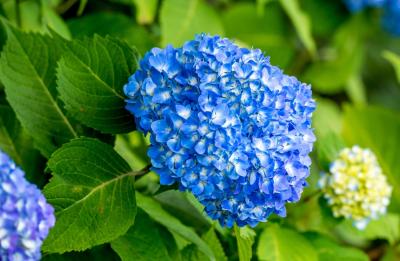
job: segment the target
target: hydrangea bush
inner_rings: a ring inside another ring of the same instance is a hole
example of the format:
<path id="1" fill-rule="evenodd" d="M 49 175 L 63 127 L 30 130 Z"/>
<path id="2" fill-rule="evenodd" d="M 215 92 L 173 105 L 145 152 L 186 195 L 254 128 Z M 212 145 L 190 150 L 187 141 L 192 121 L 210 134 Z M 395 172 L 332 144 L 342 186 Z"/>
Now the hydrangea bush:
<path id="1" fill-rule="evenodd" d="M 124 260 L 241 261 L 398 260 L 400 256 L 400 172 L 399 164 L 400 117 L 400 90 L 399 0 L 282 0 L 276 1 L 222 0 L 72 1 L 2 0 L 0 7 L 0 261 L 41 260 Z"/>

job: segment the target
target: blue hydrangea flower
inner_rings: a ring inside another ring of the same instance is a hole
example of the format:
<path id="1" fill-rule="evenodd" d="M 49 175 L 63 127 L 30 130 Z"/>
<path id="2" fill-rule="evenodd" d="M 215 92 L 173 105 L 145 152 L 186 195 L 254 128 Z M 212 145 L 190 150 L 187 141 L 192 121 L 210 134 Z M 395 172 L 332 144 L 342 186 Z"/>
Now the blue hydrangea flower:
<path id="1" fill-rule="evenodd" d="M 4 153 L 0 151 L 0 260 L 21 261 L 35 261 L 41 259 L 40 249 L 43 241 L 46 237 L 50 228 L 54 226 L 55 220 L 53 208 L 49 205 L 39 189 L 35 185 L 31 184 L 25 179 L 23 171 L 15 165 L 13 161 Z"/>
<path id="2" fill-rule="evenodd" d="M 400 36 L 400 0 L 387 0 L 387 2 L 384 9 L 383 24 L 384 28 L 389 32 L 396 36 Z"/>
<path id="3" fill-rule="evenodd" d="M 350 11 L 352 12 L 356 12 L 364 9 L 368 7 L 381 7 L 385 4 L 386 0 L 345 0 L 345 3 Z"/>
<path id="4" fill-rule="evenodd" d="M 180 49 L 169 46 L 164 49 L 154 48 L 143 57 L 139 68 L 124 87 L 124 91 L 127 96 L 127 109 L 134 114 L 138 129 L 146 133 L 151 132 L 151 145 L 148 151 L 155 172 L 159 174 L 161 184 L 179 183 L 182 190 L 190 190 L 205 207 L 205 210 L 210 217 L 217 220 L 224 226 L 231 227 L 235 222 L 240 226 L 248 225 L 255 226 L 258 222 L 265 221 L 273 212 L 281 216 L 286 216 L 285 203 L 299 201 L 309 173 L 310 159 L 308 155 L 311 151 L 315 137 L 311 128 L 311 117 L 316 105 L 311 96 L 311 87 L 298 81 L 295 77 L 284 75 L 280 69 L 270 64 L 269 58 L 264 56 L 260 49 L 252 50 L 240 48 L 229 40 L 216 36 L 198 35 L 194 40 L 187 42 Z"/>

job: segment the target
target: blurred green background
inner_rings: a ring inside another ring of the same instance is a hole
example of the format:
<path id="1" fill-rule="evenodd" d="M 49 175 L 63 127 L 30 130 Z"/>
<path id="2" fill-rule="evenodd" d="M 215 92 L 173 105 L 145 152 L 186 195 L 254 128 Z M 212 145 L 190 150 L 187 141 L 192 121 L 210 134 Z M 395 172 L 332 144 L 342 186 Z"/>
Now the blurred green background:
<path id="1" fill-rule="evenodd" d="M 315 191 L 320 171 L 325 171 L 338 138 L 349 146 L 355 144 L 373 149 L 394 189 L 389 215 L 373 223 L 363 232 L 356 231 L 349 223 L 334 220 L 330 217 L 326 207 L 315 198 L 300 207 L 290 205 L 286 224 L 300 231 L 317 231 L 330 236 L 342 244 L 338 245 L 312 232 L 303 234 L 319 250 L 320 260 L 365 260 L 366 256 L 355 250 L 342 247 L 343 244 L 360 248 L 373 260 L 400 260 L 399 250 L 400 208 L 400 155 L 400 39 L 392 36 L 382 30 L 380 24 L 381 11 L 371 9 L 355 14 L 350 14 L 341 0 L 133 0 L 66 0 L 1 0 L 0 13 L 15 25 L 26 31 L 45 32 L 54 31 L 66 39 L 75 39 L 96 34 L 117 36 L 136 47 L 142 55 L 153 47 L 165 47 L 168 43 L 178 47 L 198 33 L 218 34 L 232 39 L 241 46 L 260 49 L 271 58 L 271 63 L 280 67 L 288 74 L 294 75 L 303 81 L 312 85 L 314 97 L 317 102 L 317 109 L 314 115 L 313 122 L 318 141 L 313 156 L 314 163 L 309 187 L 305 192 L 305 199 Z M 118 135 L 115 149 L 137 169 L 146 165 L 146 140 L 136 132 L 129 135 Z M 262 230 L 282 237 L 290 237 L 292 232 L 278 231 L 273 225 L 264 230 L 263 224 L 256 229 L 258 239 Z M 154 175 L 138 182 L 137 186 L 151 190 L 158 185 Z M 233 259 L 237 258 L 237 250 L 231 246 L 227 256 Z M 164 205 L 168 206 L 169 197 L 164 196 Z M 185 220 L 192 226 L 201 226 L 191 221 Z"/>
<path id="2" fill-rule="evenodd" d="M 178 46 L 198 33 L 204 32 L 228 37 L 235 40 L 241 46 L 259 48 L 271 58 L 272 63 L 281 67 L 286 73 L 294 75 L 313 86 L 314 93 L 319 100 L 321 109 L 335 115 L 339 106 L 347 101 L 357 104 L 372 104 L 396 109 L 400 108 L 399 98 L 400 92 L 394 71 L 389 62 L 393 54 L 388 52 L 400 53 L 400 40 L 390 36 L 381 30 L 379 20 L 380 10 L 370 10 L 357 14 L 349 13 L 341 0 L 303 0 L 299 1 L 287 0 L 163 0 L 66 0 L 2 0 L 1 13 L 24 30 L 41 32 L 53 30 L 67 39 L 82 37 L 95 34 L 104 35 L 108 34 L 122 38 L 138 48 L 142 54 L 154 46 L 164 47 L 168 44 Z"/>

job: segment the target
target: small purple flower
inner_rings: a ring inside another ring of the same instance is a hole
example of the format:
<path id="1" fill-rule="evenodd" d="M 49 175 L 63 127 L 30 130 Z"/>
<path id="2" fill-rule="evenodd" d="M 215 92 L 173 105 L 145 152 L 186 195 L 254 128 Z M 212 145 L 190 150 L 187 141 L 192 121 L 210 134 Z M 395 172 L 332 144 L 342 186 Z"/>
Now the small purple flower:
<path id="1" fill-rule="evenodd" d="M 24 172 L 4 153 L 0 151 L 0 260 L 13 260 L 33 261 L 40 260 L 41 256 L 40 250 L 43 240 L 47 237 L 49 230 L 55 223 L 54 210 L 46 201 L 40 190 L 34 185 L 29 183 L 24 176 Z"/>
<path id="2" fill-rule="evenodd" d="M 311 115 L 315 108 L 310 86 L 300 82 L 294 77 L 287 76 L 277 67 L 273 66 L 260 50 L 251 50 L 238 47 L 229 40 L 216 36 L 198 35 L 195 39 L 186 43 L 180 48 L 168 47 L 164 49 L 155 48 L 146 54 L 140 63 L 140 67 L 124 87 L 124 91 L 128 98 L 126 107 L 135 117 L 137 128 L 145 133 L 151 132 L 151 145 L 148 151 L 155 172 L 159 174 L 161 184 L 168 185 L 177 182 L 182 190 L 190 190 L 205 207 L 205 210 L 211 218 L 216 219 L 223 225 L 230 227 L 236 222 L 240 227 L 248 224 L 252 226 L 266 220 L 273 212 L 281 216 L 286 216 L 285 203 L 298 201 L 306 183 L 305 179 L 309 174 L 310 159 L 308 155 L 311 151 L 315 138 L 311 128 Z"/>

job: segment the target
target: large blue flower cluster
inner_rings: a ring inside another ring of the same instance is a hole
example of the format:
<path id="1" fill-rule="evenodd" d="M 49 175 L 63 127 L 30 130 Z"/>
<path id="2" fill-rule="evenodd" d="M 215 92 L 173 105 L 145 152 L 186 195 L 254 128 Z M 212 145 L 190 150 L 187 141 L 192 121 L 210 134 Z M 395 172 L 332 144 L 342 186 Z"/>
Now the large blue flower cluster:
<path id="1" fill-rule="evenodd" d="M 285 76 L 279 68 L 271 65 L 269 59 L 259 50 L 240 48 L 227 39 L 216 36 L 199 35 L 193 40 L 185 43 L 181 49 L 169 46 L 164 49 L 155 48 L 146 54 L 140 63 L 140 67 L 123 88 L 128 97 L 127 109 L 135 115 L 137 128 L 145 133 L 151 132 L 151 146 L 148 151 L 154 170 L 159 174 L 161 184 L 179 183 L 182 190 L 190 190 L 204 206 L 207 213 L 211 218 L 219 220 L 221 225 L 230 227 L 236 222 L 240 227 L 248 224 L 252 226 L 266 220 L 273 212 L 281 216 L 286 216 L 285 203 L 298 201 L 306 183 L 305 179 L 309 174 L 310 159 L 308 155 L 311 151 L 315 137 L 311 128 L 311 117 L 316 105 L 311 96 L 311 87 L 298 81 L 295 77 Z"/>
<path id="2" fill-rule="evenodd" d="M 51 227 L 54 226 L 55 221 L 53 208 L 47 203 L 45 198 L 37 187 L 26 180 L 23 171 L 15 165 L 13 161 L 4 153 L 0 151 L 0 260 L 21 261 L 33 261 L 40 260 L 41 256 L 40 249 L 43 241 L 46 237 Z"/>
<path id="3" fill-rule="evenodd" d="M 400 0 L 344 0 L 349 10 L 353 12 L 356 12 L 369 7 L 378 7 L 383 8 L 383 15 L 382 22 L 384 29 L 396 36 L 400 36 Z"/>

